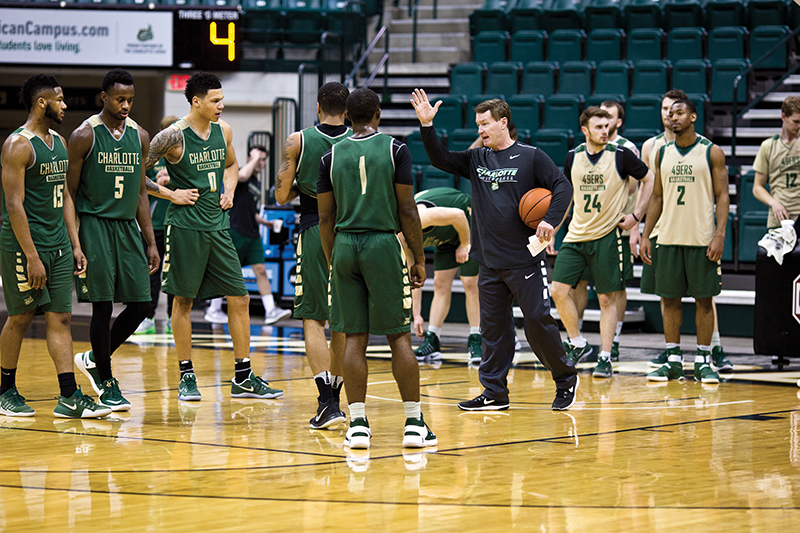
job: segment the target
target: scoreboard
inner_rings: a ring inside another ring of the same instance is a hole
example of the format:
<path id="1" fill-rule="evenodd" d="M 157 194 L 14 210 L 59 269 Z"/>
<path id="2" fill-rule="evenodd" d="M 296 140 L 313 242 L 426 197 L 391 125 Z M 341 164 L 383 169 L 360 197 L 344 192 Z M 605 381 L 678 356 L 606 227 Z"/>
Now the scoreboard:
<path id="1" fill-rule="evenodd" d="M 173 67 L 179 69 L 183 68 L 215 71 L 222 70 L 238 70 L 241 60 L 241 41 L 240 34 L 241 14 L 235 9 L 215 9 L 179 9 L 174 12 Z"/>

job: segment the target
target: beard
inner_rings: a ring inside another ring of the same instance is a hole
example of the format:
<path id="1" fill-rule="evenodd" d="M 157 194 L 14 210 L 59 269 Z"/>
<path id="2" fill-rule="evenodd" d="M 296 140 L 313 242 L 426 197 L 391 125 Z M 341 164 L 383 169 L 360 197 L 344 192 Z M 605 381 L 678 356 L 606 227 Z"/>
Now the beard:
<path id="1" fill-rule="evenodd" d="M 48 106 L 45 111 L 45 117 L 51 120 L 57 124 L 62 124 L 62 119 L 60 115 L 60 111 L 55 111 L 52 107 Z"/>

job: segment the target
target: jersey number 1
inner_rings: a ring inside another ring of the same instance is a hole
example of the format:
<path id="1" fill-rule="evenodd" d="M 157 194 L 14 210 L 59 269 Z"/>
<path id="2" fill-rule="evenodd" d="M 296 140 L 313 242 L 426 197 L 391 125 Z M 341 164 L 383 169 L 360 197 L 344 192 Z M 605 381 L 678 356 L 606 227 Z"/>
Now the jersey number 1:
<path id="1" fill-rule="evenodd" d="M 216 176 L 215 172 L 209 172 L 208 177 L 210 185 L 210 191 L 214 193 L 217 189 Z"/>
<path id="2" fill-rule="evenodd" d="M 367 177 L 365 163 L 365 156 L 361 155 L 359 159 L 359 169 L 361 184 L 362 195 L 366 195 Z"/>
<path id="3" fill-rule="evenodd" d="M 63 208 L 63 202 L 64 184 L 59 184 L 54 187 L 53 192 L 54 192 L 53 205 L 54 208 Z"/>

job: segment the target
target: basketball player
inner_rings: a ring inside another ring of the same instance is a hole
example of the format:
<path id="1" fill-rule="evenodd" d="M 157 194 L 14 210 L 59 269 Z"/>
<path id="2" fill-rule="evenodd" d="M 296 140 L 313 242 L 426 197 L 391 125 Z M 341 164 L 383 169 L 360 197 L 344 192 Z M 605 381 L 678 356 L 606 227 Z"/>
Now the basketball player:
<path id="1" fill-rule="evenodd" d="M 664 381 L 684 378 L 683 358 L 680 346 L 680 330 L 682 322 L 682 297 L 691 295 L 696 303 L 697 353 L 695 358 L 694 377 L 698 382 L 716 384 L 720 379 L 710 366 L 710 347 L 713 325 L 712 298 L 721 291 L 721 271 L 719 263 L 723 250 L 729 202 L 727 168 L 722 150 L 707 139 L 695 133 L 696 107 L 689 99 L 674 101 L 669 112 L 675 140 L 661 148 L 656 157 L 656 181 L 653 194 L 648 206 L 648 215 L 642 241 L 642 258 L 647 263 L 652 263 L 650 237 L 654 225 L 661 220 L 658 242 L 658 268 L 656 272 L 656 293 L 664 299 L 664 327 L 668 361 L 658 369 L 648 374 L 647 379 L 653 381 Z M 716 220 L 721 223 L 715 225 L 715 202 L 716 206 Z"/>
<path id="2" fill-rule="evenodd" d="M 180 368 L 179 400 L 196 401 L 201 399 L 191 359 L 191 308 L 194 297 L 205 299 L 226 296 L 229 310 L 229 328 L 233 344 L 235 363 L 235 375 L 231 387 L 231 396 L 266 399 L 281 396 L 283 391 L 271 388 L 251 370 L 249 354 L 250 325 L 249 314 L 249 297 L 245 287 L 237 254 L 229 233 L 229 218 L 225 210 L 230 209 L 238 176 L 238 166 L 232 144 L 232 129 L 221 119 L 223 93 L 220 79 L 215 74 L 200 72 L 188 78 L 184 93 L 190 105 L 190 112 L 153 138 L 145 164 L 146 168 L 152 167 L 160 158 L 165 157 L 172 184 L 177 189 L 196 189 L 200 195 L 194 205 L 169 205 L 167 217 L 163 291 L 175 296 L 172 315 L 172 326 Z M 157 193 L 159 186 L 148 181 L 147 187 Z"/>
<path id="3" fill-rule="evenodd" d="M 148 200 L 144 185 L 143 160 L 147 157 L 150 138 L 148 133 L 129 117 L 135 94 L 133 75 L 124 70 L 115 68 L 104 76 L 101 86 L 102 111 L 83 122 L 70 136 L 67 186 L 79 219 L 79 234 L 70 237 L 79 239 L 87 261 L 87 270 L 76 279 L 78 301 L 92 303 L 92 318 L 90 326 L 91 350 L 75 354 L 75 366 L 87 376 L 101 403 L 116 411 L 130 410 L 130 402 L 122 396 L 118 382 L 112 375 L 111 356 L 132 333 L 149 312 L 150 299 L 148 268 L 150 273 L 156 272 L 160 261 L 151 224 Z M 113 302 L 124 302 L 127 306 L 111 324 Z M 139 227 L 147 244 L 146 257 L 141 242 Z"/>
<path id="4" fill-rule="evenodd" d="M 509 408 L 507 377 L 514 357 L 514 328 L 511 305 L 515 297 L 523 313 L 525 333 L 530 346 L 551 373 L 557 389 L 553 410 L 565 410 L 573 405 L 579 380 L 574 366 L 567 361 L 555 320 L 551 317 L 543 252 L 532 256 L 527 246 L 534 234 L 542 243 L 554 238 L 554 226 L 560 223 L 570 202 L 573 186 L 543 151 L 510 139 L 507 125 L 510 118 L 510 108 L 506 102 L 496 99 L 483 102 L 475 108 L 476 122 L 485 147 L 459 152 L 446 151 L 432 126 L 441 101 L 432 106 L 423 90 L 415 89 L 412 102 L 420 122 L 423 142 L 432 164 L 447 172 L 471 179 L 473 201 L 471 247 L 470 256 L 480 263 L 479 272 L 480 319 L 484 348 L 478 376 L 485 389 L 477 398 L 459 403 L 461 410 L 505 410 Z M 550 207 L 544 219 L 535 230 L 524 224 L 518 214 L 519 201 L 528 190 L 537 187 L 546 188 L 552 192 Z"/>
<path id="5" fill-rule="evenodd" d="M 429 314 L 430 322 L 427 332 L 423 330 L 424 321 L 421 314 L 422 290 L 412 290 L 412 305 L 413 327 L 418 337 L 425 339 L 423 344 L 414 351 L 418 361 L 436 361 L 441 359 L 439 335 L 450 307 L 452 286 L 456 273 L 460 269 L 460 278 L 464 288 L 467 316 L 470 327 L 470 332 L 467 343 L 468 349 L 468 363 L 475 364 L 480 362 L 482 354 L 478 289 L 478 262 L 469 258 L 470 242 L 470 230 L 471 196 L 452 188 L 443 187 L 430 189 L 416 194 L 415 199 L 423 230 L 423 247 L 434 247 L 434 292 Z"/>
<path id="6" fill-rule="evenodd" d="M 629 256 L 624 254 L 622 244 L 622 230 L 629 229 L 643 219 L 653 185 L 653 175 L 631 150 L 607 141 L 611 114 L 602 108 L 590 106 L 581 114 L 580 124 L 587 141 L 568 153 L 564 166 L 565 173 L 571 178 L 574 189 L 574 209 L 568 232 L 557 256 L 553 272 L 552 295 L 570 340 L 567 358 L 574 364 L 593 350 L 582 336 L 578 323 L 578 312 L 569 290 L 579 282 L 586 269 L 591 269 L 598 295 L 601 313 L 600 329 L 601 337 L 601 350 L 593 376 L 600 378 L 612 377 L 611 352 L 617 320 L 617 300 L 625 285 L 625 262 Z M 631 214 L 623 215 L 629 194 L 628 176 L 641 181 L 643 189 L 638 202 Z"/>
<path id="7" fill-rule="evenodd" d="M 268 154 L 265 146 L 254 146 L 251 150 L 246 164 L 238 170 L 238 181 L 234 195 L 234 202 L 229 214 L 231 222 L 230 233 L 242 267 L 250 266 L 253 270 L 265 313 L 264 325 L 272 324 L 290 315 L 291 311 L 282 309 L 276 306 L 264 261 L 265 257 L 263 242 L 259 233 L 259 224 L 274 229 L 276 221 L 269 221 L 258 215 L 258 201 L 261 195 L 261 187 L 259 177 L 265 166 Z M 217 323 L 228 323 L 228 316 L 221 310 L 222 298 L 214 298 L 205 315 L 207 321 Z"/>
<path id="8" fill-rule="evenodd" d="M 675 139 L 669 114 L 672 105 L 676 100 L 688 98 L 685 92 L 679 89 L 673 89 L 664 94 L 661 103 L 661 117 L 664 131 L 660 134 L 647 140 L 642 146 L 642 159 L 655 174 L 657 156 L 661 147 Z M 655 282 L 656 276 L 658 247 L 656 243 L 660 224 L 656 224 L 651 233 L 651 264 L 644 262 L 640 281 L 641 293 L 656 294 Z M 716 307 L 712 300 L 712 305 L 714 312 L 714 326 L 711 343 L 712 349 L 712 367 L 723 372 L 729 372 L 733 370 L 733 365 L 724 354 L 720 339 Z M 631 231 L 630 244 L 632 255 L 639 256 L 640 237 L 639 226 L 635 225 Z M 659 368 L 667 362 L 666 348 L 659 356 L 648 361 L 648 366 L 652 368 Z M 662 318 L 664 313 L 662 299 L 661 304 Z"/>
<path id="9" fill-rule="evenodd" d="M 0 413 L 7 416 L 33 416 L 35 412 L 18 392 L 15 383 L 16 370 L 23 338 L 37 310 L 45 314 L 47 347 L 57 370 L 60 392 L 54 416 L 66 418 L 97 418 L 111 413 L 111 408 L 95 403 L 77 387 L 73 370 L 71 324 L 72 275 L 84 274 L 86 267 L 86 259 L 77 240 L 71 242 L 67 226 L 74 232 L 74 207 L 65 187 L 68 164 L 68 155 L 64 139 L 51 128 L 62 122 L 66 107 L 62 89 L 53 75 L 37 74 L 28 78 L 22 86 L 21 101 L 29 113 L 26 122 L 8 137 L 2 146 L 2 208 L 3 222 L 0 234 L 0 269 L 8 317 L 0 334 Z"/>
<path id="10" fill-rule="evenodd" d="M 317 204 L 317 184 L 322 156 L 334 145 L 352 135 L 352 130 L 344 125 L 348 88 L 341 83 L 332 82 L 321 85 L 317 97 L 318 125 L 293 133 L 286 139 L 283 149 L 283 160 L 276 180 L 275 199 L 280 204 L 285 204 L 300 196 L 300 221 L 297 251 L 297 277 L 295 285 L 294 318 L 302 319 L 306 352 L 319 394 L 317 414 L 309 421 L 311 429 L 323 429 L 344 423 L 346 419 L 339 406 L 343 379 L 342 362 L 345 340 L 344 333 L 331 330 L 330 348 L 325 336 L 325 322 L 329 320 L 328 290 L 329 268 L 320 239 L 319 212 Z"/>
<path id="11" fill-rule="evenodd" d="M 356 89 L 346 99 L 347 115 L 353 125 L 353 135 L 334 145 L 321 159 L 317 188 L 321 240 L 326 257 L 331 265 L 329 296 L 331 329 L 346 335 L 343 368 L 351 419 L 344 443 L 347 448 L 369 449 L 371 432 L 365 410 L 368 368 L 366 350 L 370 334 L 386 335 L 392 354 L 392 370 L 400 392 L 406 417 L 403 441 L 403 447 L 419 448 L 436 445 L 438 440 L 424 421 L 420 405 L 419 370 L 410 341 L 411 289 L 420 287 L 425 279 L 425 261 L 419 217 L 414 201 L 410 153 L 406 145 L 377 131 L 380 120 L 380 99 L 371 89 Z M 413 265 L 408 268 L 403 250 L 396 234 L 402 231 L 415 259 Z"/>

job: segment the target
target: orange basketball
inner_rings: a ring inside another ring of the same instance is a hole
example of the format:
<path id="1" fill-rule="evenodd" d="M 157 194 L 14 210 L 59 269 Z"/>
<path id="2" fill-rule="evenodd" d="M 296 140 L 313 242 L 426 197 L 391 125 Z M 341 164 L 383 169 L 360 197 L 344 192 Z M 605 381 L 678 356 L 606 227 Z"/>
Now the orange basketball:
<path id="1" fill-rule="evenodd" d="M 525 193 L 521 199 L 519 205 L 519 213 L 520 217 L 525 224 L 531 228 L 536 229 L 538 225 L 545 216 L 549 208 L 552 195 L 551 191 L 543 188 L 534 188 Z"/>

